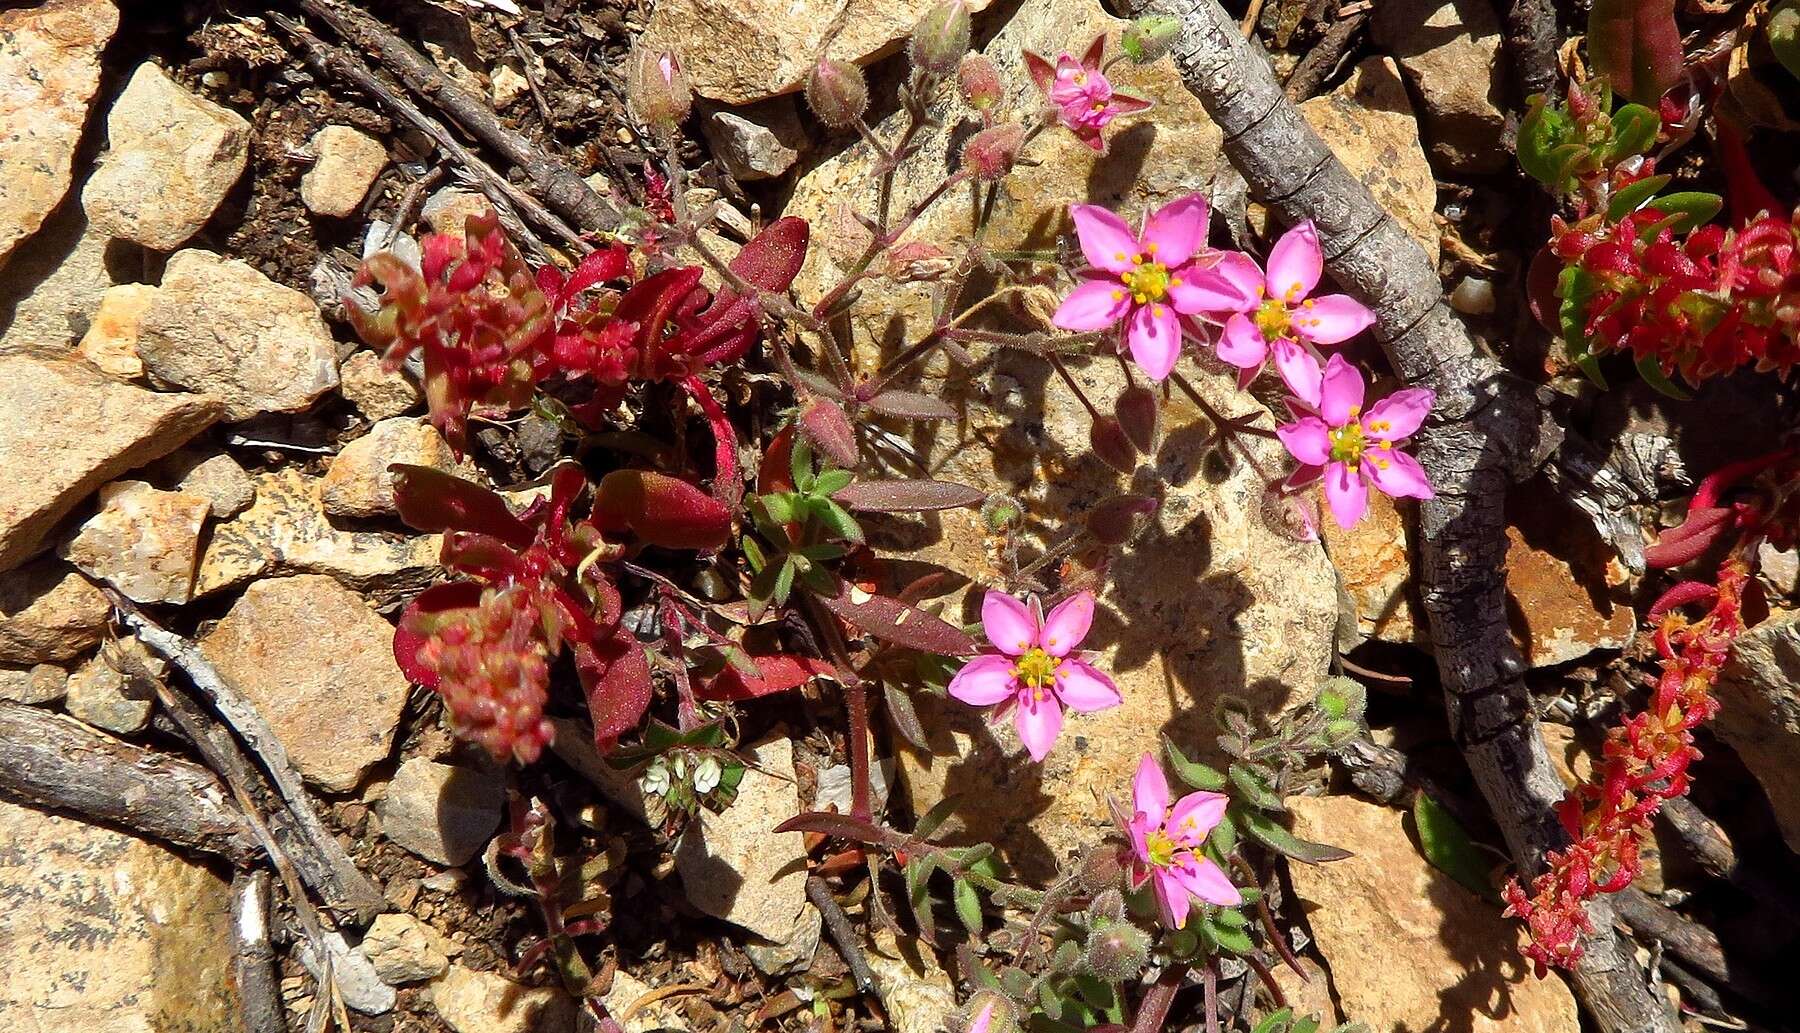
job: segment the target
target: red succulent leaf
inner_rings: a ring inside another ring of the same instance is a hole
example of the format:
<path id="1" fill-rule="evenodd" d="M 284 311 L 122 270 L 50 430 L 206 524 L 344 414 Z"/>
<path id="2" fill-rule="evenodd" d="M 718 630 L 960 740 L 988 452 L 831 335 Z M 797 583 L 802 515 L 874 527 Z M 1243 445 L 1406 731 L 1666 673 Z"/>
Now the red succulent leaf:
<path id="1" fill-rule="evenodd" d="M 804 262 L 809 242 L 810 227 L 804 219 L 790 216 L 780 219 L 766 227 L 742 249 L 729 265 L 730 270 L 753 287 L 772 292 L 786 291 L 797 277 Z"/>
<path id="2" fill-rule="evenodd" d="M 628 530 L 649 544 L 676 549 L 704 549 L 722 547 L 730 536 L 730 511 L 724 504 L 683 480 L 656 472 L 637 470 L 615 470 L 604 477 L 596 490 L 593 519 L 604 531 Z"/>
<path id="3" fill-rule="evenodd" d="M 797 431 L 795 425 L 789 424 L 776 433 L 764 451 L 757 473 L 757 492 L 762 495 L 795 490 L 791 470 L 792 450 Z"/>
<path id="4" fill-rule="evenodd" d="M 650 668 L 643 646 L 627 632 L 621 630 L 594 646 L 582 645 L 574 650 L 576 668 L 584 689 L 594 727 L 596 745 L 603 750 L 610 750 L 621 735 L 637 726 L 648 708 L 653 688 Z"/>
<path id="5" fill-rule="evenodd" d="M 1675 0 L 1595 0 L 1588 21 L 1588 48 L 1595 70 L 1607 77 L 1616 92 L 1642 104 L 1655 106 L 1663 94 L 1680 78 L 1684 65 L 1680 32 L 1674 19 Z"/>
<path id="6" fill-rule="evenodd" d="M 532 529 L 515 516 L 499 494 L 472 482 L 435 468 L 405 464 L 391 464 L 388 469 L 394 476 L 396 506 L 403 520 L 416 530 L 431 532 L 454 530 L 474 532 L 491 536 L 519 548 L 529 546 L 535 537 Z"/>
<path id="7" fill-rule="evenodd" d="M 1731 508 L 1717 507 L 1713 508 L 1691 508 L 1682 524 L 1662 533 L 1656 544 L 1645 549 L 1645 559 L 1648 566 L 1655 568 L 1667 568 L 1682 565 L 1700 556 L 1716 541 L 1729 524 L 1734 514 Z"/>
<path id="8" fill-rule="evenodd" d="M 734 509 L 742 496 L 742 478 L 738 466 L 736 433 L 726 414 L 706 384 L 697 376 L 690 375 L 681 380 L 682 386 L 701 408 L 714 437 L 715 467 L 714 494 L 727 509 Z"/>
<path id="9" fill-rule="evenodd" d="M 820 675 L 835 675 L 835 668 L 826 661 L 789 653 L 775 653 L 748 657 L 760 673 L 752 675 L 730 665 L 697 692 L 701 699 L 738 701 L 756 698 L 797 688 Z"/>
<path id="10" fill-rule="evenodd" d="M 418 663 L 417 653 L 428 635 L 424 627 L 426 617 L 459 609 L 472 609 L 481 603 L 482 586 L 473 582 L 456 582 L 433 586 L 418 595 L 403 611 L 394 639 L 393 648 L 396 661 L 403 674 L 412 682 L 432 688 L 436 685 L 436 673 Z"/>
<path id="11" fill-rule="evenodd" d="M 1647 613 L 1646 621 L 1651 624 L 1657 623 L 1663 615 L 1671 610 L 1697 602 L 1704 601 L 1711 602 L 1717 595 L 1717 589 L 1714 585 L 1693 581 L 1677 583 L 1657 599 Z"/>

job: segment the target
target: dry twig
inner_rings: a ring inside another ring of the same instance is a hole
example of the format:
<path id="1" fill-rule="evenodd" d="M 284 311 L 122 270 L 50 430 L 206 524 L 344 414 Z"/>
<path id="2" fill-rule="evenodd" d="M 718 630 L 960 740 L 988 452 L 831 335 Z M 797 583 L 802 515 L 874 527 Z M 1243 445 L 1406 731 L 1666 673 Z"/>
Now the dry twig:
<path id="1" fill-rule="evenodd" d="M 241 1016 L 247 1033 L 285 1033 L 286 1025 L 279 991 L 276 957 L 269 934 L 271 900 L 269 875 L 264 871 L 238 873 L 232 888 L 232 926 L 235 943 L 234 972 L 236 977 Z"/>

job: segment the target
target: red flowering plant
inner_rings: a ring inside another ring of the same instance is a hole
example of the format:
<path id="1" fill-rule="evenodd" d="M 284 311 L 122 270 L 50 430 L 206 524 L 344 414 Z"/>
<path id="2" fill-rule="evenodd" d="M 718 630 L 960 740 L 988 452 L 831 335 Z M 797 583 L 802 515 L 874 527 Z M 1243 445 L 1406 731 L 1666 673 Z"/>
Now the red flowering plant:
<path id="1" fill-rule="evenodd" d="M 1725 549 L 1713 582 L 1684 581 L 1667 590 L 1648 612 L 1661 669 L 1646 707 L 1610 733 L 1594 780 L 1572 789 L 1557 812 L 1571 845 L 1547 856 L 1547 869 L 1532 881 L 1529 894 L 1515 878 L 1504 890 L 1508 914 L 1525 919 L 1531 938 L 1526 950 L 1541 977 L 1550 966 L 1571 967 L 1582 957 L 1581 937 L 1592 929 L 1583 904 L 1598 894 L 1616 892 L 1630 885 L 1642 871 L 1640 852 L 1652 818 L 1665 801 L 1688 792 L 1690 767 L 1700 756 L 1692 732 L 1716 713 L 1719 703 L 1711 693 L 1734 642 L 1751 621 L 1760 588 L 1753 576 L 1759 546 L 1764 542 L 1791 549 L 1800 535 L 1800 451 L 1791 449 L 1725 467 L 1703 481 L 1693 496 L 1684 523 L 1666 533 L 1645 555 L 1652 567 L 1675 567 Z"/>

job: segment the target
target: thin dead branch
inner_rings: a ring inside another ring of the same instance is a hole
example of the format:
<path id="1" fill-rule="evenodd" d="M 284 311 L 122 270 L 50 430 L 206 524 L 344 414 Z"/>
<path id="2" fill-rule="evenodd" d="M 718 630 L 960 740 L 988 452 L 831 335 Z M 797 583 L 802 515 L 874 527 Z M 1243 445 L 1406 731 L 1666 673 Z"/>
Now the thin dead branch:
<path id="1" fill-rule="evenodd" d="M 286 1025 L 280 996 L 275 954 L 269 932 L 271 902 L 270 881 L 267 871 L 238 873 L 232 888 L 232 927 L 234 939 L 234 963 L 240 1011 L 246 1033 L 285 1033 Z"/>
<path id="2" fill-rule="evenodd" d="M 1315 222 L 1332 278 L 1377 314 L 1373 332 L 1402 380 L 1437 392 L 1435 418 L 1419 437 L 1418 453 L 1438 495 L 1420 506 L 1421 586 L 1446 695 L 1450 727 L 1519 865 L 1529 873 L 1562 838 L 1553 810 L 1563 792 L 1531 713 L 1521 657 L 1511 639 L 1505 612 L 1505 495 L 1512 481 L 1533 469 L 1555 442 L 1546 439 L 1535 398 L 1478 346 L 1446 304 L 1434 264 L 1313 131 L 1215 0 L 1133 0 L 1133 14 L 1155 7 L 1178 18 L 1182 27 L 1172 55 L 1185 83 L 1223 131 L 1225 151 L 1250 188 L 1284 223 Z M 1591 908 L 1595 932 L 1585 940 L 1585 959 L 1573 974 L 1578 993 L 1603 1031 L 1668 1031 L 1680 1028 L 1672 1012 L 1650 994 L 1642 970 L 1612 928 L 1610 908 L 1603 900 Z"/>

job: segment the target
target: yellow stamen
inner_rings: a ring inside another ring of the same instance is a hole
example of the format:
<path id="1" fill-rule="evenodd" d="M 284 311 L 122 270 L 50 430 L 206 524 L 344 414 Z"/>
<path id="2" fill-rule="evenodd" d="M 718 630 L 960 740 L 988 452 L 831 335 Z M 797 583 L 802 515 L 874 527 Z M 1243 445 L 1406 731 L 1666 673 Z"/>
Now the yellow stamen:
<path id="1" fill-rule="evenodd" d="M 1041 648 L 1032 648 L 1017 659 L 1013 671 L 1014 678 L 1034 692 L 1034 699 L 1042 701 L 1044 687 L 1053 683 L 1060 661 L 1052 657 Z"/>
<path id="2" fill-rule="evenodd" d="M 1136 268 L 1120 275 L 1124 284 L 1133 294 L 1136 301 L 1142 304 L 1162 301 L 1173 282 L 1166 266 L 1154 261 L 1145 262 L 1143 254 L 1132 259 Z"/>

